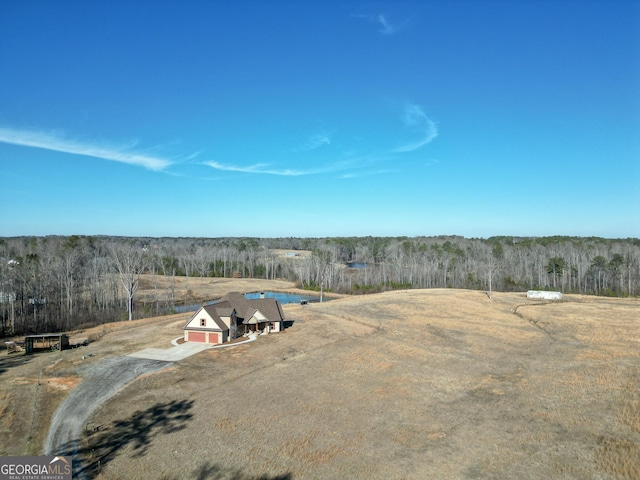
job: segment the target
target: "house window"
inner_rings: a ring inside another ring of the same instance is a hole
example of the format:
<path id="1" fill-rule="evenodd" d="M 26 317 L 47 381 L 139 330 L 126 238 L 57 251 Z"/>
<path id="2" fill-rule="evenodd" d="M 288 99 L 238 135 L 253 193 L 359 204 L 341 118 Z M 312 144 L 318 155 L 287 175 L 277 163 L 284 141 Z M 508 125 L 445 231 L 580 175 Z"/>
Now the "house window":
<path id="1" fill-rule="evenodd" d="M 204 327 L 205 325 L 206 327 L 206 319 L 202 318 L 204 319 L 200 319 L 200 326 Z"/>

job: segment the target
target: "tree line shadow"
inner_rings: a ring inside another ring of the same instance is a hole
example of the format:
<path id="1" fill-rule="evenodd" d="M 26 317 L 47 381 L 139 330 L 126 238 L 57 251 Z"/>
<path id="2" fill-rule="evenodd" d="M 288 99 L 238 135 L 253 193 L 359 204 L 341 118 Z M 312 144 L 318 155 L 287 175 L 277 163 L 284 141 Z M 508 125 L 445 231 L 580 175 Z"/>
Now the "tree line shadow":
<path id="1" fill-rule="evenodd" d="M 128 419 L 115 421 L 108 425 L 96 425 L 88 422 L 84 428 L 92 427 L 83 432 L 84 438 L 77 443 L 71 442 L 62 446 L 58 454 L 63 455 L 73 455 L 73 478 L 90 479 L 99 476 L 103 468 L 129 447 L 132 451 L 131 456 L 137 458 L 145 456 L 155 438 L 185 429 L 194 416 L 191 412 L 194 400 L 184 400 L 158 403 L 145 410 L 136 412 Z M 245 473 L 240 469 L 232 468 L 206 461 L 185 476 L 163 478 L 163 480 L 179 480 L 186 478 L 201 480 L 211 479 L 218 480 L 293 480 L 292 474 L 251 476 Z"/>
<path id="2" fill-rule="evenodd" d="M 108 425 L 97 426 L 90 424 L 92 428 L 88 431 L 83 432 L 85 436 L 77 446 L 75 441 L 62 446 L 60 454 L 68 454 L 75 453 L 73 465 L 73 478 L 94 478 L 100 473 L 102 468 L 114 459 L 120 451 L 131 446 L 134 458 L 144 456 L 155 437 L 184 429 L 193 416 L 190 412 L 194 402 L 193 400 L 174 400 L 169 402 L 159 403 L 143 411 L 138 411 L 129 419 L 115 421 Z"/>
<path id="3" fill-rule="evenodd" d="M 21 352 L 9 354 L 8 355 L 6 349 L 0 349 L 0 375 L 1 375 L 11 368 L 20 366 L 26 364 L 34 358 L 33 355 L 27 355 Z"/>
<path id="4" fill-rule="evenodd" d="M 225 467 L 212 462 L 205 462 L 196 469 L 190 472 L 188 476 L 172 477 L 163 477 L 163 480 L 181 480 L 187 478 L 197 480 L 293 480 L 293 476 L 290 472 L 278 475 L 274 475 L 264 474 L 257 476 L 250 475 L 244 472 L 240 469 L 229 467 Z"/>

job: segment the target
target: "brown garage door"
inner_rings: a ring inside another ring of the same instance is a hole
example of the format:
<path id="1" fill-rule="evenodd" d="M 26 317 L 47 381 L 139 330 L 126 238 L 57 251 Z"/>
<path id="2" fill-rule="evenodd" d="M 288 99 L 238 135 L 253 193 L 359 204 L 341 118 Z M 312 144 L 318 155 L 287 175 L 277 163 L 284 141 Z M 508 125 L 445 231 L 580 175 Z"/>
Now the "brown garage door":
<path id="1" fill-rule="evenodd" d="M 214 344 L 220 343 L 219 342 L 219 338 L 217 333 L 209 333 L 209 343 Z"/>
<path id="2" fill-rule="evenodd" d="M 196 342 L 200 342 L 204 343 L 206 341 L 205 338 L 205 332 L 189 332 L 188 339 L 189 341 Z"/>

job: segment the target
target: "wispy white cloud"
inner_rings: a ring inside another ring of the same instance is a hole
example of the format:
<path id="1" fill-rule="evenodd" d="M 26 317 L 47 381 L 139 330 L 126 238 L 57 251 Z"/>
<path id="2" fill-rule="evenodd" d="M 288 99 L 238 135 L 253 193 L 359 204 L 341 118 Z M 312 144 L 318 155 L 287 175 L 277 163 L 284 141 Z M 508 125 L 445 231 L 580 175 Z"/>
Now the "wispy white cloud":
<path id="1" fill-rule="evenodd" d="M 132 142 L 122 146 L 102 146 L 66 138 L 58 134 L 8 128 L 0 128 L 0 143 L 36 148 L 97 158 L 129 164 L 143 167 L 150 170 L 159 171 L 169 167 L 174 162 L 157 156 L 149 155 L 132 150 L 138 142 Z"/>
<path id="2" fill-rule="evenodd" d="M 377 19 L 378 22 L 380 26 L 379 32 L 385 35 L 390 35 L 396 33 L 397 29 L 397 27 L 389 23 L 384 15 L 380 14 Z"/>
<path id="3" fill-rule="evenodd" d="M 268 164 L 261 163 L 247 166 L 238 166 L 221 164 L 221 163 L 213 161 L 204 162 L 204 164 L 217 170 L 226 171 L 245 173 L 263 174 L 283 176 L 298 176 L 311 174 L 311 171 L 307 171 L 288 169 L 276 169 L 270 168 Z"/>
<path id="4" fill-rule="evenodd" d="M 424 112 L 421 106 L 414 104 L 407 104 L 403 111 L 403 122 L 406 130 L 410 131 L 417 139 L 394 148 L 383 150 L 374 150 L 367 153 L 361 153 L 356 150 L 345 150 L 340 158 L 327 161 L 321 164 L 315 163 L 312 168 L 295 168 L 275 166 L 266 162 L 244 165 L 208 161 L 201 163 L 219 171 L 233 172 L 249 174 L 296 177 L 335 173 L 341 179 L 355 178 L 390 173 L 396 171 L 394 163 L 399 160 L 401 154 L 415 151 L 434 140 L 438 134 L 437 125 Z M 331 143 L 329 136 L 324 134 L 311 136 L 303 149 L 294 150 L 298 152 L 306 151 L 322 147 Z M 427 166 L 438 161 L 428 161 Z"/>
<path id="5" fill-rule="evenodd" d="M 299 176 L 325 174 L 356 169 L 367 163 L 366 157 L 358 157 L 356 158 L 349 158 L 337 161 L 331 162 L 308 169 L 274 168 L 270 164 L 264 163 L 259 163 L 247 166 L 226 164 L 215 161 L 211 161 L 203 162 L 203 164 L 220 171 L 238 172 L 241 173 L 273 175 L 280 176 Z"/>
<path id="6" fill-rule="evenodd" d="M 395 170 L 387 169 L 372 170 L 368 170 L 361 170 L 353 172 L 349 172 L 341 175 L 339 178 L 344 179 L 358 178 L 389 173 Z"/>
<path id="7" fill-rule="evenodd" d="M 437 125 L 427 116 L 419 105 L 413 104 L 409 104 L 405 107 L 403 119 L 406 127 L 420 135 L 418 139 L 395 148 L 391 151 L 395 153 L 400 153 L 411 152 L 419 149 L 425 145 L 433 141 L 438 135 Z"/>
<path id="8" fill-rule="evenodd" d="M 322 133 L 324 134 L 319 134 L 311 135 L 304 144 L 298 147 L 293 149 L 294 152 L 306 152 L 314 150 L 331 144 L 331 139 L 329 135 Z"/>
<path id="9" fill-rule="evenodd" d="M 185 161 L 189 161 L 196 158 L 197 157 L 202 153 L 201 151 L 197 151 L 187 156 L 184 160 Z"/>
<path id="10" fill-rule="evenodd" d="M 371 14 L 354 14 L 353 17 L 365 20 L 378 26 L 378 32 L 384 35 L 392 35 L 396 33 L 402 29 L 406 25 L 406 20 L 400 23 L 392 23 L 388 20 L 386 15 L 382 14 L 375 15 Z"/>
<path id="11" fill-rule="evenodd" d="M 437 165 L 439 162 L 439 160 L 437 159 L 429 159 L 425 161 L 424 165 L 425 167 L 429 167 Z"/>
<path id="12" fill-rule="evenodd" d="M 220 172 L 234 172 L 247 174 L 285 176 L 289 177 L 308 176 L 324 174 L 336 174 L 338 178 L 346 179 L 391 173 L 407 167 L 397 163 L 401 158 L 402 154 L 415 151 L 434 140 L 438 134 L 437 125 L 425 114 L 421 105 L 407 103 L 402 110 L 403 133 L 415 139 L 393 148 L 393 144 L 386 148 L 374 148 L 367 152 L 351 149 L 343 150 L 342 154 L 333 157 L 334 152 L 328 150 L 321 155 L 326 160 L 320 163 L 306 164 L 300 169 L 301 161 L 290 158 L 288 163 L 272 163 L 262 162 L 246 165 L 235 163 L 228 163 L 217 161 L 206 161 L 201 163 Z M 331 144 L 331 138 L 326 134 L 311 135 L 304 145 L 292 151 L 299 153 L 317 149 Z M 436 162 L 431 160 L 424 165 L 428 166 Z"/>
<path id="13" fill-rule="evenodd" d="M 309 140 L 307 145 L 307 149 L 312 150 L 319 148 L 325 145 L 330 145 L 331 141 L 329 136 L 324 134 L 312 135 Z"/>

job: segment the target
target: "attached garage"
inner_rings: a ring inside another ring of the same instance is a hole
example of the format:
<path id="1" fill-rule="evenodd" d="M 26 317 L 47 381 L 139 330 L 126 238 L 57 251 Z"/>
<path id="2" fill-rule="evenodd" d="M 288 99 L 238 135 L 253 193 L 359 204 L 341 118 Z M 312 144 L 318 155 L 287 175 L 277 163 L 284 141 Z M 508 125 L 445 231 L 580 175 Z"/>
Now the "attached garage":
<path id="1" fill-rule="evenodd" d="M 224 343 L 229 338 L 229 326 L 231 322 L 231 316 L 235 314 L 232 309 L 227 309 L 222 312 L 228 314 L 222 319 L 218 314 L 215 305 L 204 306 L 194 314 L 183 328 L 185 341 L 203 343 L 214 345 Z"/>
<path id="2" fill-rule="evenodd" d="M 188 336 L 187 340 L 193 342 L 207 343 L 206 342 L 206 333 L 204 332 L 198 332 L 190 331 L 192 332 L 188 332 Z"/>
<path id="3" fill-rule="evenodd" d="M 221 343 L 221 334 L 223 339 L 224 337 L 223 333 L 213 332 L 191 331 L 185 331 L 185 341 L 213 344 L 217 344 Z"/>
<path id="4" fill-rule="evenodd" d="M 248 300 L 240 292 L 231 292 L 214 303 L 203 306 L 191 316 L 183 328 L 185 341 L 204 343 L 211 345 L 223 344 L 240 336 L 248 331 L 267 333 L 274 331 L 281 331 L 284 318 L 280 303 L 273 299 L 258 299 Z"/>

